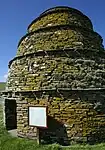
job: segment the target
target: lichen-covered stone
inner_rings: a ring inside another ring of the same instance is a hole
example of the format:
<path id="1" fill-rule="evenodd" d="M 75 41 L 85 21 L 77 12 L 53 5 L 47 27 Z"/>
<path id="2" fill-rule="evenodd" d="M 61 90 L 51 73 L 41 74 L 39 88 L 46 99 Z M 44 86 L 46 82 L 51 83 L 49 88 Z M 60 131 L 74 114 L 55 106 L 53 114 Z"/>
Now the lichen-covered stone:
<path id="1" fill-rule="evenodd" d="M 63 25 L 68 25 L 77 26 L 89 29 L 93 30 L 91 29 L 93 29 L 92 24 L 90 20 L 87 16 L 83 15 L 82 13 L 75 9 L 69 8 L 65 8 L 67 9 L 63 8 L 62 9 L 60 8 L 54 8 L 56 9 L 51 9 L 51 11 L 48 11 L 44 13 L 41 15 L 40 16 L 40 17 L 36 19 L 30 24 L 28 28 L 28 32 L 31 32 L 37 30 L 41 28 L 52 26 Z"/>
<path id="2" fill-rule="evenodd" d="M 104 98 L 103 96 L 105 91 L 93 91 L 89 90 L 88 92 L 83 90 L 79 91 L 75 91 L 71 90 L 72 91 L 59 91 L 59 93 L 54 92 L 56 93 L 51 94 L 47 97 L 45 96 L 47 96 L 49 92 L 45 92 L 44 96 L 42 91 L 40 94 L 40 98 L 39 95 L 37 98 L 37 93 L 31 94 L 31 93 L 27 96 L 23 93 L 23 97 L 28 97 L 26 98 L 27 100 L 27 104 L 25 104 L 24 110 L 29 108 L 27 107 L 32 106 L 47 106 L 48 110 L 48 129 L 40 129 L 40 138 L 44 140 L 45 136 L 50 136 L 50 140 L 55 140 L 56 142 L 57 134 L 57 124 L 62 124 L 67 127 L 66 128 L 67 135 L 64 136 L 64 134 L 60 133 L 59 132 L 58 141 L 62 135 L 63 135 L 63 141 L 66 137 L 69 141 L 73 140 L 78 142 L 78 141 L 82 142 L 84 139 L 89 142 L 97 141 L 98 140 L 103 140 L 105 132 L 105 127 L 104 129 L 105 123 L 105 116 L 104 112 L 105 112 L 104 108 L 105 106 L 104 102 Z M 27 123 L 28 121 L 28 114 L 27 112 L 25 116 L 22 109 L 21 114 L 20 111 L 17 111 L 18 115 L 20 113 L 20 116 L 18 119 L 18 126 L 19 130 L 18 132 L 19 136 L 25 135 L 26 136 L 26 132 L 28 133 L 26 137 L 30 136 L 34 135 L 33 139 L 36 135 L 36 130 L 31 133 L 30 131 L 32 127 L 29 127 Z M 51 129 L 51 126 L 54 126 L 54 121 L 52 125 L 50 123 L 53 119 L 57 121 L 59 121 L 58 122 L 54 128 L 55 128 L 55 130 Z M 97 105 L 96 109 L 96 103 L 98 103 L 100 98 L 101 111 Z M 54 134 L 53 135 L 53 136 L 50 135 Z M 62 130 L 64 129 L 63 127 Z M 90 140 L 91 137 L 91 141 Z"/>
<path id="3" fill-rule="evenodd" d="M 103 40 L 99 34 L 93 31 L 92 24 L 88 17 L 87 17 L 77 10 L 71 8 L 65 7 L 57 7 L 46 11 L 30 24 L 28 28 L 28 33 L 20 40 L 16 56 L 9 64 L 9 70 L 6 89 L 7 94 L 11 92 L 10 98 L 14 92 L 17 99 L 17 125 L 18 135 L 22 137 L 27 137 L 32 139 L 36 139 L 36 127 L 30 127 L 28 123 L 28 106 L 48 106 L 48 129 L 40 129 L 40 138 L 43 140 L 53 142 L 58 142 L 61 144 L 67 143 L 69 141 L 70 143 L 75 142 L 95 142 L 105 140 L 105 101 L 104 103 L 105 95 L 105 55 L 104 48 L 102 44 Z"/>
<path id="4" fill-rule="evenodd" d="M 53 29 L 50 26 L 50 29 L 41 31 L 37 33 L 28 34 L 21 40 L 18 48 L 17 55 L 18 56 L 24 55 L 36 52 L 39 50 L 47 51 L 51 50 L 53 51 L 59 49 L 68 49 L 72 48 L 89 49 L 94 49 L 103 50 L 102 40 L 100 36 L 96 33 L 92 31 L 84 30 L 81 28 L 71 28 L 67 26 L 65 27 L 57 27 Z"/>
<path id="5" fill-rule="evenodd" d="M 56 55 L 52 56 L 44 56 L 43 58 L 38 56 L 35 57 L 31 56 L 27 56 L 27 59 L 24 57 L 21 58 L 19 62 L 17 58 L 10 66 L 10 71 L 8 77 L 7 87 L 12 89 L 13 90 L 17 90 L 17 86 L 19 90 L 39 90 L 43 89 L 62 88 L 105 88 L 105 59 L 101 58 L 98 54 L 100 52 L 94 53 L 93 51 L 93 56 L 83 56 L 81 60 L 80 55 L 81 57 L 81 52 L 77 51 L 72 55 L 71 55 L 71 51 L 67 51 L 67 56 L 66 54 L 66 50 L 65 53 L 61 54 L 62 52 L 59 54 L 63 56 Z M 77 57 L 75 54 L 77 53 L 80 53 Z M 88 55 L 88 51 L 84 52 Z M 102 54 L 105 55 L 105 53 Z M 70 53 L 71 56 L 69 56 Z M 93 57 L 92 59 L 90 58 Z"/>

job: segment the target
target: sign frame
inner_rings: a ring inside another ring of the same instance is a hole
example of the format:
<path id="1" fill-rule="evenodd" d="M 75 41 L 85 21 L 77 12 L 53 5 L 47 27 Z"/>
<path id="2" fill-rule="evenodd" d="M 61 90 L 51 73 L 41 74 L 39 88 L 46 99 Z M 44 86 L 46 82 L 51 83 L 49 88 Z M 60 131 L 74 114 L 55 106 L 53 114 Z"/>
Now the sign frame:
<path id="1" fill-rule="evenodd" d="M 31 127 L 43 128 L 44 129 L 48 128 L 47 120 L 48 112 L 48 107 L 46 106 L 36 106 L 38 105 L 34 106 L 28 106 L 28 125 Z M 29 110 L 31 107 L 34 108 L 32 107 L 36 108 L 35 107 L 39 108 L 37 107 L 44 108 L 46 109 L 46 126 L 40 126 L 34 125 L 30 125 L 30 121 L 29 114 L 30 113 Z"/>

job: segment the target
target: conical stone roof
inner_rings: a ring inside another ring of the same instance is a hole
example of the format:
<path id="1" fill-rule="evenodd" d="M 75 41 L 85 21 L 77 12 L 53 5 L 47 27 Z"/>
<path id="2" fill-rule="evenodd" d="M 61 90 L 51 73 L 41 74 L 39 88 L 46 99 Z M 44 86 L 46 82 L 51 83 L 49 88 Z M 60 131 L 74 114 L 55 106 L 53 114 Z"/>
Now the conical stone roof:
<path id="1" fill-rule="evenodd" d="M 89 18 L 79 11 L 75 9 L 67 7 L 56 7 L 48 10 L 44 12 L 29 25 L 27 30 L 27 34 L 21 38 L 19 42 L 16 57 L 10 61 L 9 66 L 9 71 L 7 83 L 7 90 L 19 91 L 26 90 L 39 90 L 59 88 L 67 89 L 68 88 L 72 89 L 74 88 L 78 89 L 97 88 L 105 88 L 105 54 L 104 49 L 102 43 L 103 41 L 101 37 L 98 33 L 94 32 L 92 24 Z"/>

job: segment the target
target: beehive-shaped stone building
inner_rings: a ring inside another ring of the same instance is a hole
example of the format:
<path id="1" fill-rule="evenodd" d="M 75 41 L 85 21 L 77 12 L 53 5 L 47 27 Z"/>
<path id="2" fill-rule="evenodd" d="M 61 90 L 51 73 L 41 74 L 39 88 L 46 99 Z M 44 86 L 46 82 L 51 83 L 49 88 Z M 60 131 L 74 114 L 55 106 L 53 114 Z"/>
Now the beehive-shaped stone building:
<path id="1" fill-rule="evenodd" d="M 9 64 L 9 70 L 7 84 L 5 93 L 6 101 L 5 106 L 8 110 L 9 103 L 13 104 L 13 100 L 16 101 L 15 105 L 16 109 L 15 114 L 15 119 L 17 119 L 17 123 L 16 123 L 18 136 L 23 137 L 27 137 L 32 139 L 36 139 L 36 127 L 30 127 L 28 124 L 28 106 L 48 106 L 48 128 L 44 129 L 40 128 L 40 139 L 45 140 L 43 141 L 58 142 L 61 144 L 67 143 L 73 141 L 78 142 L 84 142 L 82 141 L 91 142 L 102 141 L 105 137 L 105 68 L 105 53 L 104 48 L 102 44 L 103 41 L 101 37 L 98 33 L 94 32 L 92 24 L 89 18 L 79 11 L 75 9 L 67 7 L 56 7 L 48 10 L 44 12 L 30 24 L 27 30 L 27 34 L 20 40 L 16 56 Z M 6 123 L 8 120 L 6 116 Z"/>

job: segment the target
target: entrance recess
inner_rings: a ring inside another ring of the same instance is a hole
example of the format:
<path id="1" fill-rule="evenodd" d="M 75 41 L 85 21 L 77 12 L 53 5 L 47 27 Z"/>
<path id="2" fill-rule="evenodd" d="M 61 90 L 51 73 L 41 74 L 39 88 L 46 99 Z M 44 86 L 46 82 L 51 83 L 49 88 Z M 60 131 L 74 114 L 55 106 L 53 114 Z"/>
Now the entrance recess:
<path id="1" fill-rule="evenodd" d="M 8 130 L 12 130 L 17 128 L 17 119 L 16 106 L 16 100 L 14 100 L 8 99 L 10 100 L 6 99 L 5 100 L 5 121 L 6 129 Z"/>

